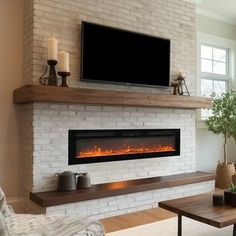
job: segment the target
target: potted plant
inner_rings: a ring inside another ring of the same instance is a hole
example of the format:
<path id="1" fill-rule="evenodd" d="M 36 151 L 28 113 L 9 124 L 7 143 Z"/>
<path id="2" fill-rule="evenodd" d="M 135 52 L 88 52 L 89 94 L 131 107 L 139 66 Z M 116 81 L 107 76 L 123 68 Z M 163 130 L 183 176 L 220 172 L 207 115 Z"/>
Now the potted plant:
<path id="1" fill-rule="evenodd" d="M 224 138 L 224 146 L 223 144 L 224 152 L 224 162 L 222 163 L 218 162 L 216 173 L 216 187 L 224 189 L 229 187 L 231 180 L 232 176 L 235 172 L 235 168 L 233 163 L 228 163 L 227 152 L 227 141 L 229 137 L 233 137 L 236 142 L 236 91 L 230 91 L 217 98 L 214 99 L 212 109 L 212 114 L 206 122 L 209 130 L 216 134 L 222 134 Z"/>
<path id="2" fill-rule="evenodd" d="M 224 200 L 225 204 L 229 205 L 233 205 L 231 206 L 236 207 L 236 185 L 232 183 L 231 183 L 228 189 L 224 190 Z"/>
<path id="3" fill-rule="evenodd" d="M 224 190 L 224 203 L 228 205 L 231 205 L 232 193 L 236 192 L 236 185 L 235 185 L 231 183 L 229 187 L 229 188 Z"/>

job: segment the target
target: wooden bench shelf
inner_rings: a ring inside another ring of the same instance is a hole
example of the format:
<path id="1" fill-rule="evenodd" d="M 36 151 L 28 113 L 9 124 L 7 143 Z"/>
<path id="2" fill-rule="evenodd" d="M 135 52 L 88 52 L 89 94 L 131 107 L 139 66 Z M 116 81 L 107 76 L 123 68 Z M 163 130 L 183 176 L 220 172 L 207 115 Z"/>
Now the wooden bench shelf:
<path id="1" fill-rule="evenodd" d="M 127 106 L 155 107 L 170 108 L 190 109 L 207 108 L 211 107 L 212 103 L 212 99 L 208 98 L 193 96 L 183 96 L 165 95 L 161 95 L 153 93 L 144 93 L 124 91 L 106 90 L 97 89 L 77 88 L 70 88 L 49 86 L 33 85 L 27 85 L 14 90 L 14 104 L 22 104 L 42 102 L 45 103 L 66 103 L 75 104 L 98 105 Z"/>
<path id="2" fill-rule="evenodd" d="M 202 172 L 193 172 L 189 173 L 179 174 L 161 177 L 146 178 L 142 179 L 130 180 L 101 184 L 94 185 L 88 189 L 81 189 L 74 191 L 50 191 L 46 192 L 30 193 L 30 199 L 36 203 L 43 207 L 48 207 L 58 205 L 89 200 L 102 198 L 131 193 L 172 187 L 201 182 L 213 180 L 215 179 L 215 175 L 213 174 Z"/>

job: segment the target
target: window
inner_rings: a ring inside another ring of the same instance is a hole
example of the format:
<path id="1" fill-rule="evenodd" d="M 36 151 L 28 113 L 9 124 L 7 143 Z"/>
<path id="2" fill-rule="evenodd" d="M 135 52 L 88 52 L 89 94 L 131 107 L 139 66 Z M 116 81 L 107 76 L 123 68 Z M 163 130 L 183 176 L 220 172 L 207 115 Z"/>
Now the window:
<path id="1" fill-rule="evenodd" d="M 227 75 L 227 50 L 204 45 L 201 45 L 201 72 L 212 73 L 220 75 Z"/>
<path id="2" fill-rule="evenodd" d="M 219 95 L 228 91 L 230 78 L 229 75 L 229 54 L 228 49 L 207 45 L 202 44 L 201 47 L 200 66 L 201 64 L 201 96 L 210 97 L 214 98 Z M 203 109 L 201 111 L 201 119 L 206 120 L 211 114 L 211 110 Z"/>

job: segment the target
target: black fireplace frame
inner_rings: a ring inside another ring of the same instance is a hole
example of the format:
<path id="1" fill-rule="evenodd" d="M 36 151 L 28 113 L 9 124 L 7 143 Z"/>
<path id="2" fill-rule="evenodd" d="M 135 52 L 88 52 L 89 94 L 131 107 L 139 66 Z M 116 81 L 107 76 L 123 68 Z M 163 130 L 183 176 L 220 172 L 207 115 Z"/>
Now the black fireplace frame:
<path id="1" fill-rule="evenodd" d="M 168 156 L 180 156 L 180 129 L 121 129 L 117 130 L 113 129 L 114 130 L 68 130 L 68 163 L 69 165 L 94 163 L 103 162 L 120 161 L 137 159 L 156 158 Z M 119 158 L 112 156 L 100 157 L 80 158 L 76 158 L 76 139 L 78 135 L 82 138 L 87 138 L 104 137 L 109 138 L 109 137 L 113 138 L 118 137 L 134 137 L 167 136 L 175 136 L 175 151 L 171 151 L 154 153 L 130 154 L 119 155 Z"/>

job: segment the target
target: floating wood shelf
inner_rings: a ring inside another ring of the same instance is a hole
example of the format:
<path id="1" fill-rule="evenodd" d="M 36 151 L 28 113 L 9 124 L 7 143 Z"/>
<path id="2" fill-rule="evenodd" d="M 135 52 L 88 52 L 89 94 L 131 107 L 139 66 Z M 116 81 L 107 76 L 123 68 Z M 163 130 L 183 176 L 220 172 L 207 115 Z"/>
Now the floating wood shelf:
<path id="1" fill-rule="evenodd" d="M 14 102 L 15 104 L 40 103 L 63 103 L 78 104 L 95 105 L 130 106 L 153 107 L 173 108 L 188 109 L 209 108 L 212 104 L 212 99 L 208 98 L 192 96 L 183 96 L 165 95 L 161 95 L 153 93 L 144 93 L 123 91 L 107 90 L 96 89 L 76 88 L 55 87 L 51 86 L 31 85 L 27 85 L 14 90 Z"/>
<path id="2" fill-rule="evenodd" d="M 30 193 L 30 199 L 36 203 L 43 207 L 47 207 L 82 201 L 102 198 L 107 197 L 138 192 L 159 189 L 172 187 L 179 186 L 201 182 L 213 180 L 215 179 L 215 175 L 213 174 L 202 172 L 194 172 L 190 173 L 178 174 L 169 176 L 148 178 L 132 180 L 121 181 L 117 182 L 93 185 L 90 189 L 81 189 L 74 191 L 53 191 L 34 193 Z"/>

